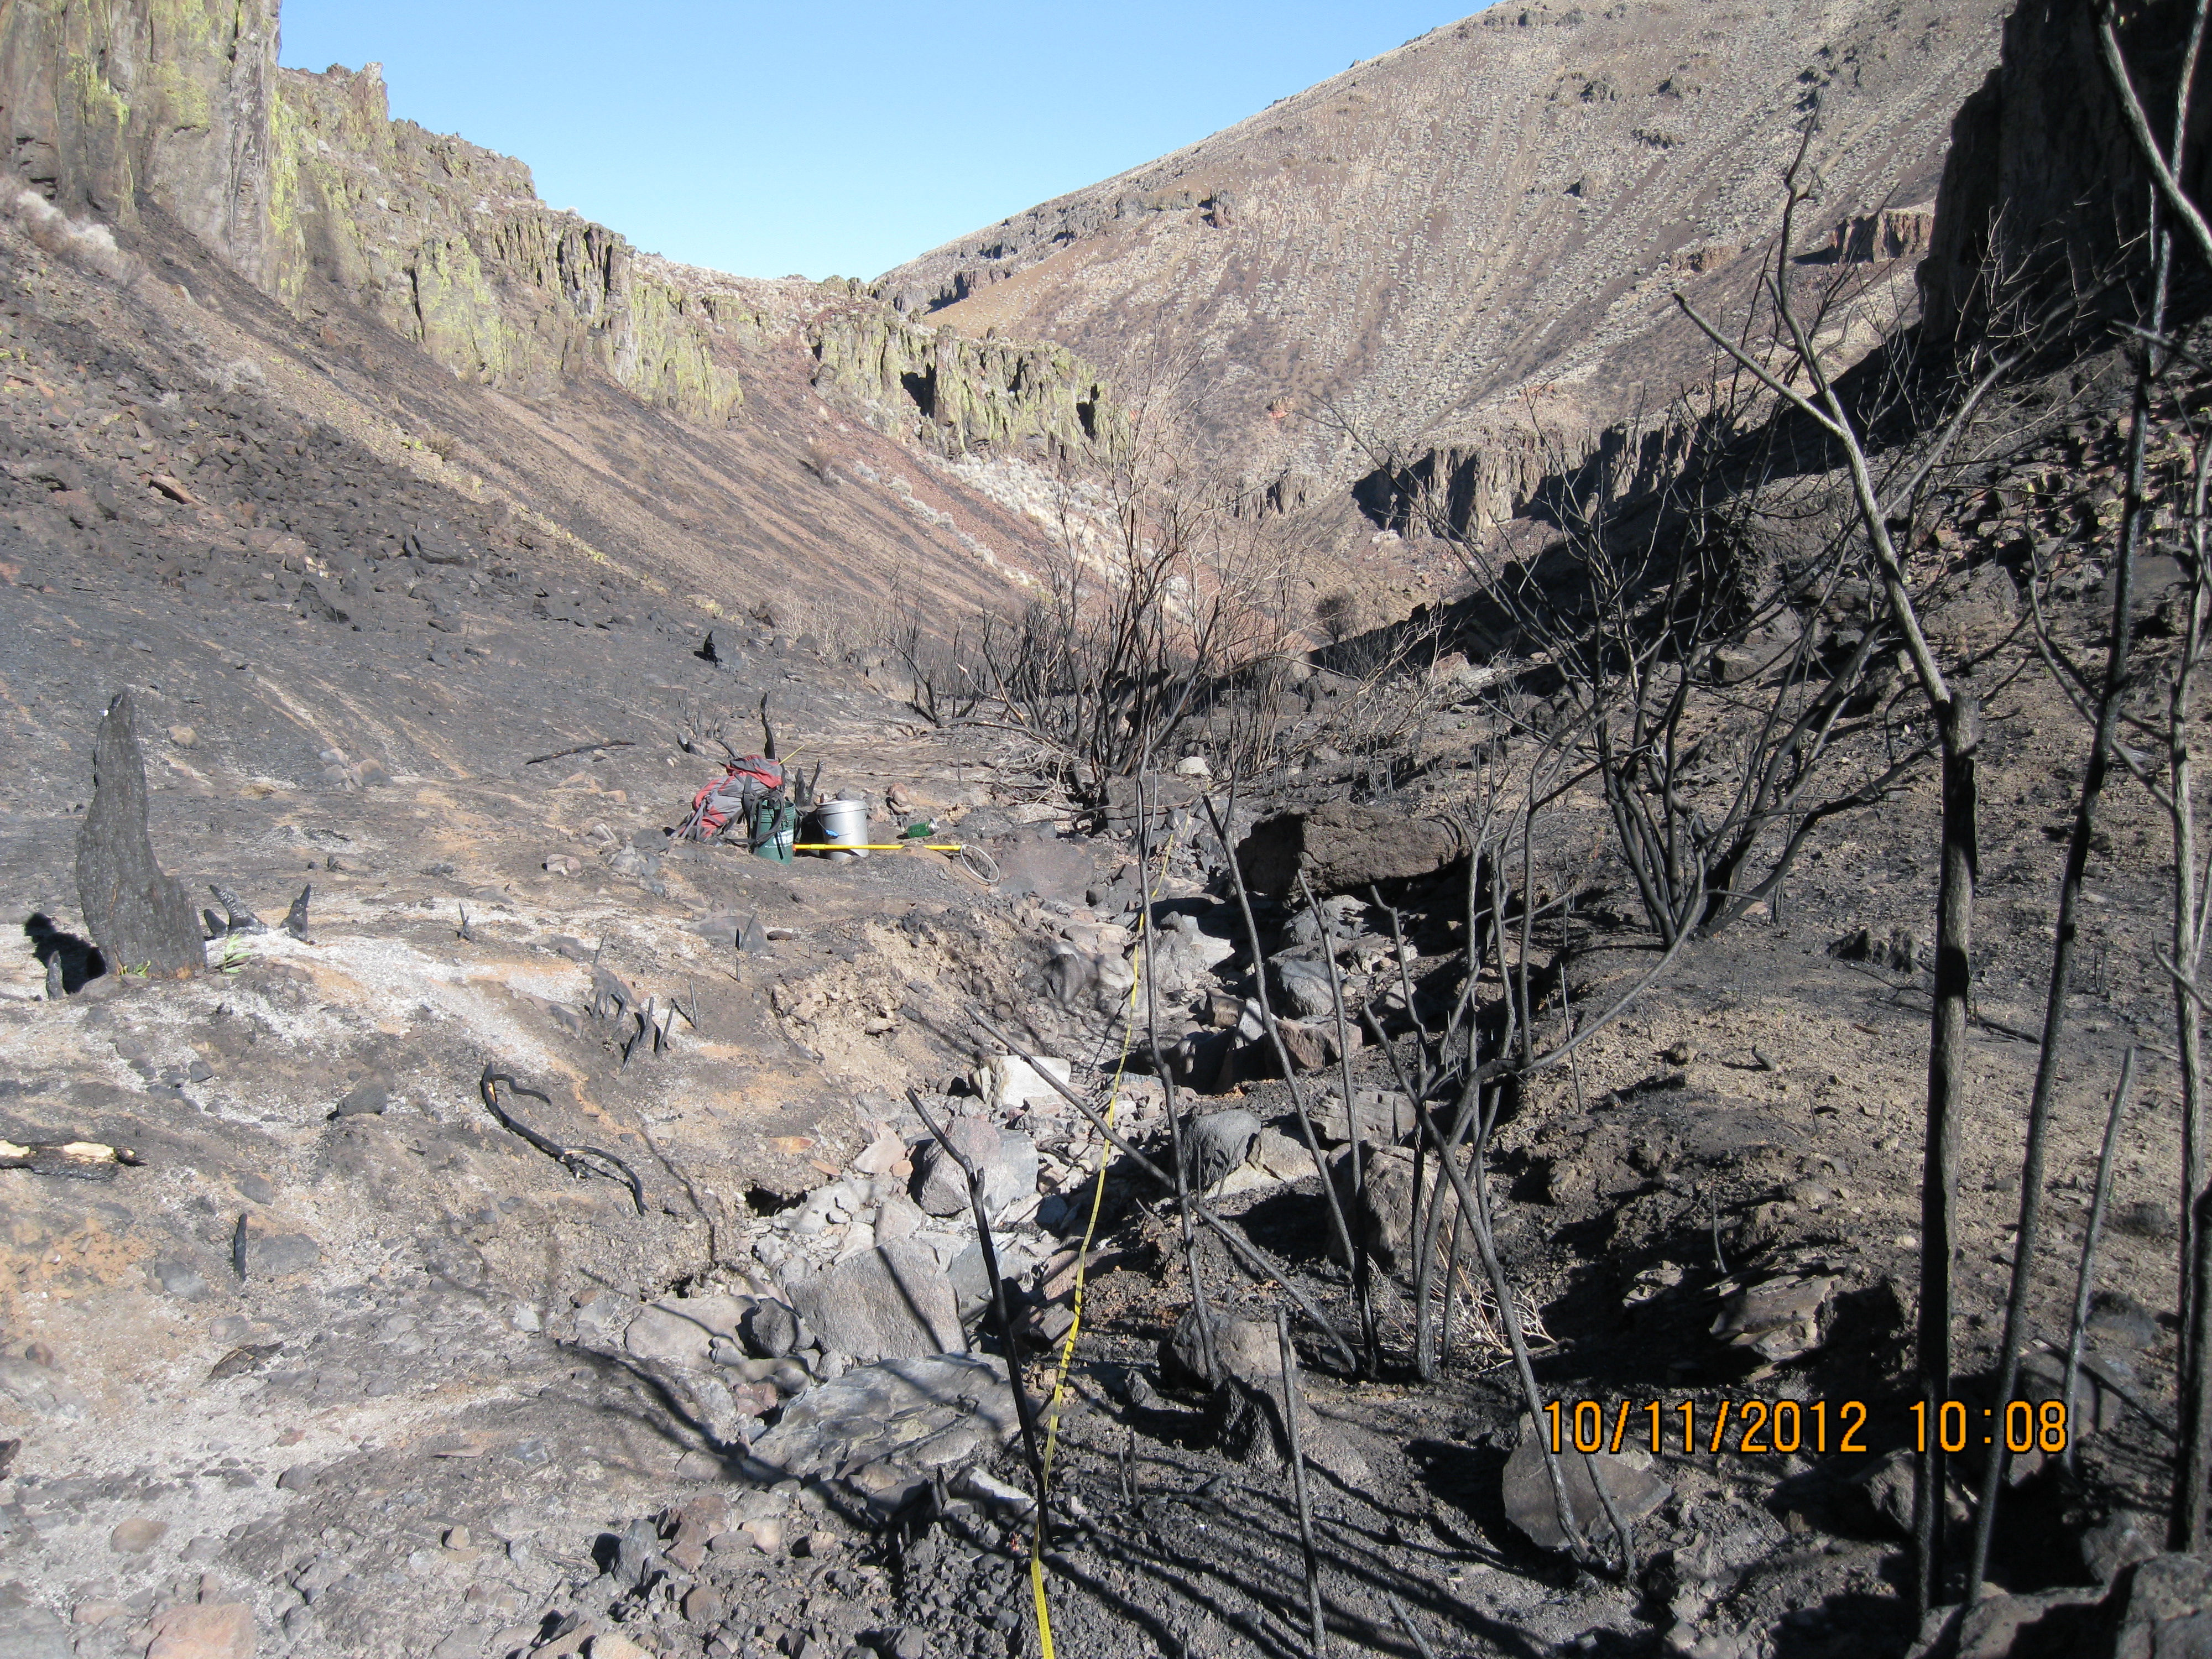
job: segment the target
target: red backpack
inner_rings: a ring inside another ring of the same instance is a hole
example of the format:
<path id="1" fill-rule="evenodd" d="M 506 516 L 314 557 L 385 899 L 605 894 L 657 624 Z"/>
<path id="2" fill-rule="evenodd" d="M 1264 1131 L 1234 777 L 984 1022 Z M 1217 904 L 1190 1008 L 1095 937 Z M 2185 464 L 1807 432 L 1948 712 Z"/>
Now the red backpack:
<path id="1" fill-rule="evenodd" d="M 708 842 L 719 836 L 733 817 L 738 820 L 740 830 L 750 830 L 744 816 L 750 800 L 782 788 L 786 780 L 780 763 L 754 754 L 729 761 L 724 775 L 703 787 L 695 795 L 690 812 L 675 838 Z"/>

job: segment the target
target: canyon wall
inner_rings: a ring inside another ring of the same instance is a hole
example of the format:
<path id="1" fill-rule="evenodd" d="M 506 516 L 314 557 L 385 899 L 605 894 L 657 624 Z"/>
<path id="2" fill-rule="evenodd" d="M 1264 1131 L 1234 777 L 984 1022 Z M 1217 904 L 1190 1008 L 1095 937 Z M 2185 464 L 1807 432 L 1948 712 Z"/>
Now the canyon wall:
<path id="1" fill-rule="evenodd" d="M 950 450 L 1036 438 L 1082 448 L 1114 418 L 1100 378 L 1064 349 L 943 338 L 908 327 L 885 304 L 842 294 L 827 331 L 807 337 L 787 328 L 799 310 L 776 283 L 750 283 L 644 255 L 617 233 L 540 202 L 526 164 L 392 116 L 379 67 L 313 73 L 278 67 L 276 0 L 0 0 L 0 100 L 14 175 L 65 210 L 130 227 L 149 206 L 173 220 L 292 313 L 311 321 L 339 304 L 359 307 L 465 381 L 542 399 L 581 376 L 604 377 L 645 404 L 707 428 L 728 422 L 744 407 L 745 355 L 775 334 L 817 349 L 823 386 L 880 402 L 887 416 Z"/>
<path id="2" fill-rule="evenodd" d="M 7 123 L 11 171 L 68 212 L 89 211 L 119 225 L 135 222 L 142 198 L 158 206 L 252 281 L 266 281 L 270 121 L 276 79 L 277 0 L 0 0 L 0 119 Z"/>
<path id="3" fill-rule="evenodd" d="M 541 204 L 525 164 L 389 116 L 381 75 L 374 64 L 362 70 L 276 71 L 265 286 L 295 312 L 311 313 L 338 298 L 360 305 L 465 379 L 532 396 L 550 396 L 563 380 L 595 368 L 647 404 L 704 424 L 726 420 L 744 402 L 735 345 L 760 327 L 759 313 L 727 295 L 694 293 L 649 272 L 631 245 L 617 233 Z"/>
<path id="4" fill-rule="evenodd" d="M 1126 433 L 1127 422 L 1097 372 L 1065 347 L 963 337 L 949 325 L 932 329 L 911 325 L 888 306 L 872 301 L 834 312 L 816 326 L 812 344 L 819 365 L 815 384 L 867 400 L 902 416 L 913 433 L 955 454 L 981 447 L 1033 443 L 1078 452 L 1111 450 Z"/>
<path id="5" fill-rule="evenodd" d="M 1919 270 L 1925 318 L 1931 333 L 1948 334 L 1978 322 L 1990 275 L 2093 285 L 2127 238 L 2140 233 L 2151 186 L 2100 57 L 2091 0 L 2021 0 L 2005 21 L 2000 61 L 1954 118 L 1929 252 Z M 2134 83 L 2162 144 L 2171 143 L 2175 84 L 2190 27 L 2190 9 L 2178 0 L 2121 8 L 2118 31 Z M 2183 184 L 2200 201 L 2206 179 L 2205 139 L 2212 131 L 2212 109 L 2200 90 L 2192 110 Z"/>

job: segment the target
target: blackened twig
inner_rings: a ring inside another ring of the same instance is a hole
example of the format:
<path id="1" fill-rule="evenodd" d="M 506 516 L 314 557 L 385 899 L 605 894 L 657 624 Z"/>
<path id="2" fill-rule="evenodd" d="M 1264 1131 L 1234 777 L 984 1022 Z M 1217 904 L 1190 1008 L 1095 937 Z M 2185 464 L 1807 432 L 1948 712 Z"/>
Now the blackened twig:
<path id="1" fill-rule="evenodd" d="M 524 765 L 533 765 L 587 752 L 631 746 L 635 746 L 633 739 L 617 739 L 590 742 L 530 758 L 525 762 Z"/>
<path id="2" fill-rule="evenodd" d="M 1287 1310 L 1279 1304 L 1275 1314 L 1283 1392 L 1282 1403 L 1304 1559 L 1312 1650 L 1316 1656 L 1327 1653 L 1327 1634 L 1319 1579 L 1319 1563 L 1311 1518 L 1299 1420 L 1301 1401 L 1297 1381 L 1295 1352 L 1291 1342 Z"/>
<path id="3" fill-rule="evenodd" d="M 2083 1351 L 2085 1332 L 2092 1291 L 2094 1257 L 2110 1194 L 2118 1136 L 2133 1083 L 2137 1050 L 2132 1044 L 2124 1054 L 2120 1076 L 2112 1096 L 2100 1157 L 2092 1206 L 2082 1243 L 2074 1308 L 2060 1397 L 2071 1414 Z M 2064 1461 L 2069 1472 L 2076 1468 L 2078 1437 L 2069 1436 Z"/>
<path id="4" fill-rule="evenodd" d="M 488 1064 L 479 1081 L 480 1095 L 489 1111 L 501 1125 L 560 1164 L 580 1180 L 592 1175 L 621 1182 L 630 1190 L 638 1215 L 646 1213 L 641 1181 L 624 1161 L 612 1153 L 592 1146 L 565 1147 L 535 1130 L 509 1111 L 498 1099 L 498 1088 L 503 1084 L 513 1095 L 531 1097 L 550 1107 L 550 1096 L 520 1084 L 513 1075 Z"/>
<path id="5" fill-rule="evenodd" d="M 240 1212 L 232 1238 L 231 1259 L 234 1274 L 242 1285 L 247 1278 L 247 1248 L 249 1231 L 249 1219 L 246 1212 Z"/>
<path id="6" fill-rule="evenodd" d="M 1441 1168 L 1451 1183 L 1461 1212 L 1469 1218 L 1479 1254 L 1498 1307 L 1500 1324 L 1508 1340 L 1532 1425 L 1542 1423 L 1545 1401 L 1534 1372 L 1510 1285 L 1498 1257 L 1486 1207 L 1486 1149 L 1496 1109 L 1486 1111 L 1478 1109 L 1474 1115 L 1480 1121 L 1470 1160 L 1474 1172 L 1472 1189 L 1467 1176 L 1449 1157 L 1440 1159 Z M 1553 1490 L 1559 1523 L 1569 1549 L 1579 1558 L 1584 1549 L 1563 1470 L 1547 1438 L 1539 1433 L 1537 1442 Z M 1417 1099 L 1414 1104 L 1431 1139 L 1443 1144 L 1427 1102 Z M 1472 1080 L 1467 1085 L 1471 1093 L 1482 1086 Z"/>
<path id="7" fill-rule="evenodd" d="M 1384 1597 L 1397 1622 L 1414 1644 L 1422 1659 L 1437 1659 L 1435 1650 L 1415 1625 L 1407 1611 L 1394 1595 Z"/>

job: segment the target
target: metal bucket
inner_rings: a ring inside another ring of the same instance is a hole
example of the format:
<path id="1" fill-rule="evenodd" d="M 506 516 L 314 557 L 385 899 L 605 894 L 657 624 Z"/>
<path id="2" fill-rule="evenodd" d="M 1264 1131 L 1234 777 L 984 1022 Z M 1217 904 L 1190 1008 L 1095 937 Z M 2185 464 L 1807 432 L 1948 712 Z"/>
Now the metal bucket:
<path id="1" fill-rule="evenodd" d="M 867 804 L 863 800 L 825 799 L 817 804 L 816 813 L 824 842 L 840 843 L 854 848 L 864 848 L 868 840 Z M 865 851 L 840 851 L 828 853 L 829 860 L 836 863 L 867 856 Z"/>

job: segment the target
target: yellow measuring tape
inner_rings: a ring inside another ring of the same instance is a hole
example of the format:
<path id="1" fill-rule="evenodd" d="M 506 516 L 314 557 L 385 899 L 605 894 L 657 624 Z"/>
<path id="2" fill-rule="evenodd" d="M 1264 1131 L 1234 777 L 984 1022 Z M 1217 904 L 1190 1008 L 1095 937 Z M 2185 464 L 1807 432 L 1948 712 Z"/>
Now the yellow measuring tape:
<path id="1" fill-rule="evenodd" d="M 1081 1330 L 1089 1257 L 1102 1210 L 1107 1163 L 1113 1149 L 1109 1142 L 1102 1145 L 1088 1218 L 1078 1255 L 1072 1308 L 1073 1316 L 1063 1343 L 1053 1393 L 1049 1401 L 1047 1439 L 1042 1460 L 1044 1486 L 1048 1486 L 1072 1356 Z M 1124 1022 L 1124 1036 L 1103 1117 L 1111 1128 L 1133 1033 L 1135 1006 L 1147 962 L 1157 878 L 1147 873 L 1139 954 Z M 1042 1659 L 1054 1659 L 1042 1560 L 1045 1511 L 1044 1492 L 1041 1486 L 1030 1559 L 1030 1574 Z M 1162 851 L 1160 864 L 1164 870 L 1176 839 L 1172 834 Z"/>
<path id="2" fill-rule="evenodd" d="M 965 850 L 964 843 L 930 843 L 916 842 L 902 842 L 895 843 L 793 843 L 793 851 L 863 851 L 931 850 L 943 852 L 958 852 Z"/>

